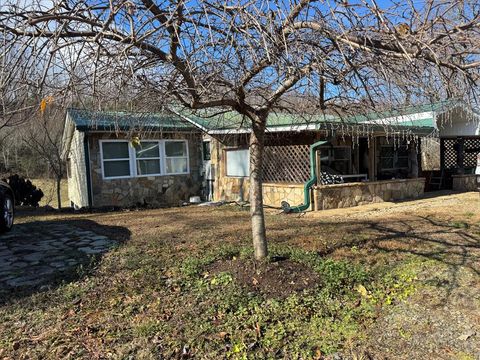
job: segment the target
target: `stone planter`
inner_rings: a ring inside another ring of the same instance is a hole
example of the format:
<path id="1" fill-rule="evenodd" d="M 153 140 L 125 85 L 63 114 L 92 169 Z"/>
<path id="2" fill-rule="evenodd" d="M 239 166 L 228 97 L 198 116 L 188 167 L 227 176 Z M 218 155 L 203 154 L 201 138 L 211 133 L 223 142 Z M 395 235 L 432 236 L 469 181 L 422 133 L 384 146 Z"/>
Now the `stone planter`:
<path id="1" fill-rule="evenodd" d="M 315 210 L 324 210 L 328 209 L 352 207 L 364 204 L 417 198 L 424 194 L 425 178 L 417 178 L 415 179 L 403 179 L 371 182 L 328 185 L 318 186 L 314 188 Z"/>
<path id="2" fill-rule="evenodd" d="M 478 187 L 477 182 L 477 176 L 479 176 L 480 175 L 470 174 L 464 174 L 462 175 L 452 175 L 453 184 L 452 186 L 452 190 L 461 192 L 476 191 Z"/>

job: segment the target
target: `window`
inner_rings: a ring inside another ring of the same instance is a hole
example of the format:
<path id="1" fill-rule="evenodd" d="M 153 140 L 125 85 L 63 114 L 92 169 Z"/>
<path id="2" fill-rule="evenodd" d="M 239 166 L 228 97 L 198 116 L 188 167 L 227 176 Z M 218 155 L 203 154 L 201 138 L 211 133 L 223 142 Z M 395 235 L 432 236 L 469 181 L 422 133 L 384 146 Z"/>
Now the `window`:
<path id="1" fill-rule="evenodd" d="M 188 156 L 187 141 L 165 141 L 165 164 L 166 174 L 179 174 L 188 173 Z"/>
<path id="2" fill-rule="evenodd" d="M 161 175 L 160 141 L 142 141 L 139 145 L 135 150 L 137 176 L 152 175 Z"/>
<path id="3" fill-rule="evenodd" d="M 380 151 L 380 168 L 383 170 L 404 169 L 408 168 L 408 150 L 407 146 L 403 145 L 395 149 L 392 145 L 382 145 Z"/>
<path id="4" fill-rule="evenodd" d="M 225 175 L 235 177 L 249 177 L 249 149 L 236 149 L 234 150 L 226 150 L 226 169 L 227 171 Z"/>
<path id="5" fill-rule="evenodd" d="M 114 178 L 131 177 L 130 158 L 129 145 L 127 141 L 110 141 L 108 142 L 101 142 L 101 147 L 103 166 L 103 174 L 104 178 Z"/>
<path id="6" fill-rule="evenodd" d="M 329 173 L 336 174 L 346 175 L 350 173 L 351 157 L 351 151 L 349 147 L 320 147 L 321 171 L 325 171 Z"/>
<path id="7" fill-rule="evenodd" d="M 100 146 L 102 165 L 102 173 L 104 179 L 110 179 L 149 176 L 157 176 L 165 174 L 173 175 L 176 174 L 185 174 L 189 173 L 188 144 L 186 140 L 144 140 L 134 147 L 127 141 L 121 140 L 100 140 Z"/>
<path id="8" fill-rule="evenodd" d="M 208 161 L 211 160 L 211 148 L 210 141 L 203 141 L 203 159 L 204 161 Z"/>

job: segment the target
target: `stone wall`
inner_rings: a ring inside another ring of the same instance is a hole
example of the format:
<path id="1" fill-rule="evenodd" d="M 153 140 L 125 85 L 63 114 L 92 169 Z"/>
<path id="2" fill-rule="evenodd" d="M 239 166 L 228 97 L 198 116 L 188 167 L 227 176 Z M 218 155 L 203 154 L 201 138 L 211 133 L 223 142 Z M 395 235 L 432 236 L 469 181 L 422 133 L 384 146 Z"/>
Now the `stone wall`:
<path id="1" fill-rule="evenodd" d="M 324 210 L 328 209 L 352 207 L 365 204 L 379 202 L 400 200 L 417 198 L 424 193 L 425 179 L 419 178 L 417 179 L 409 179 L 391 180 L 360 183 L 352 183 L 320 186 L 314 187 L 315 210 Z"/>
<path id="2" fill-rule="evenodd" d="M 471 174 L 465 174 L 463 175 L 452 175 L 453 184 L 452 189 L 455 191 L 467 192 L 470 191 L 476 191 L 478 186 L 477 184 L 476 179 L 477 175 Z"/>
<path id="3" fill-rule="evenodd" d="M 280 207 L 282 201 L 286 201 L 292 206 L 296 206 L 302 204 L 304 201 L 304 184 L 288 184 L 268 183 L 263 185 L 264 204 L 270 206 L 276 207 Z"/>
<path id="4" fill-rule="evenodd" d="M 214 186 L 214 201 L 249 201 L 249 177 L 234 177 L 226 176 L 225 163 L 225 154 L 224 150 L 229 147 L 215 139 L 211 139 L 211 163 L 214 170 L 215 177 Z M 286 201 L 291 205 L 298 205 L 303 203 L 303 184 L 273 183 L 264 183 L 263 187 L 264 205 L 275 207 L 280 207 L 282 201 Z M 246 146 L 246 139 L 235 139 L 236 142 L 226 143 L 233 147 Z"/>
<path id="5" fill-rule="evenodd" d="M 165 206 L 177 206 L 188 200 L 190 196 L 199 194 L 201 185 L 201 135 L 194 133 L 164 133 L 160 134 L 150 134 L 148 139 L 187 139 L 189 148 L 189 159 L 190 173 L 183 175 L 169 175 L 127 178 L 123 179 L 102 179 L 99 139 L 122 139 L 111 134 L 89 134 L 89 145 L 93 207 L 115 206 L 124 207 L 138 205 Z"/>
<path id="6" fill-rule="evenodd" d="M 274 207 L 280 207 L 282 201 L 286 201 L 291 205 L 298 205 L 304 202 L 303 184 L 291 184 L 269 183 L 263 183 L 263 195 L 264 205 Z M 249 180 L 246 178 L 226 178 L 222 183 L 223 185 L 222 190 L 215 200 L 236 201 L 249 201 Z"/>

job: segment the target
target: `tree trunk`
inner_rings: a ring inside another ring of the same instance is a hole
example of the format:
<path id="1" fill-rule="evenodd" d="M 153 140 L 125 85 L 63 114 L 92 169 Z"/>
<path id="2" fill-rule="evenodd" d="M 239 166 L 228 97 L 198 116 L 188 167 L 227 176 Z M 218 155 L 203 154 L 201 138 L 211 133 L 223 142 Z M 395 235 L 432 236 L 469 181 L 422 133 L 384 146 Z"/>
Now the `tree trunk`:
<path id="1" fill-rule="evenodd" d="M 57 197 L 58 209 L 60 209 L 62 208 L 61 197 L 61 180 L 62 180 L 61 176 L 57 176 L 56 179 Z"/>
<path id="2" fill-rule="evenodd" d="M 264 137 L 266 122 L 266 115 L 259 117 L 257 115 L 252 123 L 252 131 L 250 137 L 250 208 L 252 232 L 255 260 L 263 260 L 268 255 L 263 204 L 263 199 L 262 184 L 264 144 Z"/>

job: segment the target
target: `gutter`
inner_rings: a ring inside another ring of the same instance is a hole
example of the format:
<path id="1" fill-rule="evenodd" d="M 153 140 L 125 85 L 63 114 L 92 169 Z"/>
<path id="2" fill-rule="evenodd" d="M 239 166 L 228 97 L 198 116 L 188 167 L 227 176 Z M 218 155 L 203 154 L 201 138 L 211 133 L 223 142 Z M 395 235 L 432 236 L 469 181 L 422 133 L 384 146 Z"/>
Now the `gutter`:
<path id="1" fill-rule="evenodd" d="M 311 176 L 309 180 L 304 184 L 304 200 L 303 204 L 291 207 L 286 201 L 282 202 L 281 207 L 285 213 L 297 213 L 305 211 L 310 207 L 311 203 L 311 199 L 310 190 L 313 185 L 317 182 L 315 154 L 317 148 L 329 142 L 330 141 L 318 141 L 310 146 L 310 168 Z"/>

